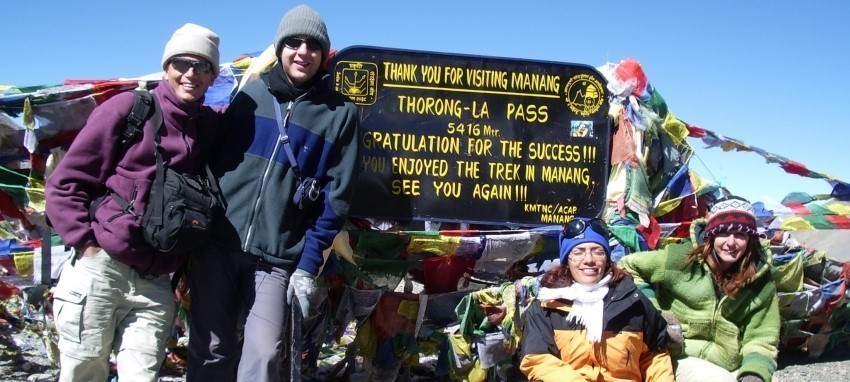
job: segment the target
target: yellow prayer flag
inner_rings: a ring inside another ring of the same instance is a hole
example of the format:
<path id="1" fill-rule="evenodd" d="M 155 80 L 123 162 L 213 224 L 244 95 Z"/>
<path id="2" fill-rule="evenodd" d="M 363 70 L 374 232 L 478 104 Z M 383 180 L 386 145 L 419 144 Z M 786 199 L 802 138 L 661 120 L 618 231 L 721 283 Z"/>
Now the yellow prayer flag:
<path id="1" fill-rule="evenodd" d="M 668 112 L 663 123 L 663 129 L 671 138 L 677 145 L 685 144 L 685 140 L 688 136 L 689 132 L 685 123 L 680 120 L 676 118 L 672 112 Z"/>
<path id="2" fill-rule="evenodd" d="M 780 229 L 788 231 L 799 230 L 811 230 L 815 229 L 811 224 L 804 219 L 800 217 L 790 217 L 783 220 Z"/>
<path id="3" fill-rule="evenodd" d="M 671 212 L 677 208 L 681 203 L 684 197 L 680 197 L 682 198 L 678 198 L 664 201 L 658 204 L 653 211 L 653 216 L 658 217 L 665 215 Z"/>

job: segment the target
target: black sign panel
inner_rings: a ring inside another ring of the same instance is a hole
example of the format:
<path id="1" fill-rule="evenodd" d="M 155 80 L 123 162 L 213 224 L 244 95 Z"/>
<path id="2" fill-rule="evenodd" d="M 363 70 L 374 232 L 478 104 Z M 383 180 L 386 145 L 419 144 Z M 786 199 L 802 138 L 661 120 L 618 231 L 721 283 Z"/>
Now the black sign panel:
<path id="1" fill-rule="evenodd" d="M 594 68 L 585 65 L 356 46 L 337 52 L 330 65 L 335 88 L 352 99 L 360 108 L 360 175 L 354 203 L 350 212 L 352 216 L 400 220 L 424 220 L 526 225 L 563 224 L 574 216 L 599 216 L 604 205 L 609 165 L 609 145 L 611 132 L 605 79 Z"/>

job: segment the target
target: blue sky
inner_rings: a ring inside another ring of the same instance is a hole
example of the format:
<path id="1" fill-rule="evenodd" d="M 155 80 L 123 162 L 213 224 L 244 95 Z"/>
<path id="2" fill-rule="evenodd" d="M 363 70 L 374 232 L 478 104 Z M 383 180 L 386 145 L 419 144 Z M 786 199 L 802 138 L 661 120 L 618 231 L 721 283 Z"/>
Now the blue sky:
<path id="1" fill-rule="evenodd" d="M 599 65 L 631 58 L 640 62 L 647 76 L 679 119 L 802 163 L 810 169 L 849 181 L 850 118 L 846 116 L 850 76 L 846 75 L 850 57 L 850 2 L 730 1 L 694 2 L 680 1 L 626 2 L 566 1 L 363 1 L 315 1 L 307 3 L 321 14 L 328 25 L 333 49 L 361 45 Z M 14 1 L 3 5 L 4 59 L 0 60 L 0 84 L 21 86 L 60 83 L 66 79 L 103 79 L 139 76 L 157 72 L 165 43 L 176 28 L 189 21 L 203 25 L 220 34 L 222 62 L 230 61 L 243 54 L 261 51 L 271 43 L 282 15 L 298 2 L 276 1 L 67 1 L 58 2 Z M 753 201 L 779 200 L 790 192 L 829 193 L 828 182 L 790 174 L 756 154 L 704 149 L 700 140 L 690 140 L 697 153 L 690 165 L 700 174 Z"/>

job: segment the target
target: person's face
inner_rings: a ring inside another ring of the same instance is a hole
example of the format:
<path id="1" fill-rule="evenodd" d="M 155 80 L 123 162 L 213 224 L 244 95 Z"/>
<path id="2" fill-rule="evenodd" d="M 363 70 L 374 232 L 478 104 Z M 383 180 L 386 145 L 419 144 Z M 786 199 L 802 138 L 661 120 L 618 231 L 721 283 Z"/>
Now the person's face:
<path id="1" fill-rule="evenodd" d="M 727 232 L 718 234 L 713 238 L 713 248 L 722 269 L 724 271 L 737 262 L 742 258 L 746 250 L 749 239 L 749 234 L 741 232 Z"/>
<path id="2" fill-rule="evenodd" d="M 200 100 L 214 81 L 214 77 L 212 65 L 204 59 L 194 55 L 179 55 L 171 58 L 166 68 L 165 75 L 168 83 L 172 88 L 180 99 L 187 102 L 194 102 Z"/>
<path id="3" fill-rule="evenodd" d="M 309 82 L 320 69 L 322 62 L 322 51 L 321 46 L 316 40 L 306 36 L 286 37 L 281 45 L 280 60 L 284 71 L 296 87 L 300 87 Z"/>
<path id="4" fill-rule="evenodd" d="M 594 243 L 582 243 L 572 249 L 567 258 L 569 269 L 574 281 L 583 284 L 594 284 L 601 280 L 607 272 L 608 265 L 607 262 L 607 256 L 604 249 L 600 244 Z"/>

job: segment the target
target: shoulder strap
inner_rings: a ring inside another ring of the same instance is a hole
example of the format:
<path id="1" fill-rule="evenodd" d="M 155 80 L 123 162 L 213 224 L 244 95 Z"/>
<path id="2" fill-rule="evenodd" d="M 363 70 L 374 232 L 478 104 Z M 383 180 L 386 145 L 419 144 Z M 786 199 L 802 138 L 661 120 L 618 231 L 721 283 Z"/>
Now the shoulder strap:
<path id="1" fill-rule="evenodd" d="M 124 152 L 132 144 L 139 132 L 143 130 L 144 123 L 150 118 L 154 127 L 153 131 L 155 139 L 155 153 L 157 157 L 157 177 L 162 173 L 162 159 L 159 152 L 160 144 L 160 138 L 159 131 L 163 122 L 161 109 L 150 92 L 143 90 L 136 90 L 134 104 L 127 119 L 127 124 L 122 135 L 121 148 Z M 112 199 L 121 206 L 123 210 L 131 214 L 136 215 L 132 205 L 134 200 L 128 201 L 119 195 L 107 189 L 107 193 L 112 193 Z M 93 217 L 96 209 L 105 195 L 93 200 L 89 208 L 89 215 Z"/>
<path id="2" fill-rule="evenodd" d="M 274 108 L 276 113 L 276 117 L 279 129 L 280 139 L 283 144 L 286 153 L 292 169 L 294 173 L 299 180 L 301 179 L 301 173 L 293 152 L 286 129 L 292 106 L 292 101 L 288 102 L 286 118 L 283 118 L 280 108 L 281 106 L 274 98 L 273 100 Z"/>
<path id="3" fill-rule="evenodd" d="M 120 144 L 122 150 L 126 150 L 133 142 L 140 131 L 142 131 L 145 123 L 151 116 L 151 114 L 154 110 L 154 100 L 152 94 L 146 90 L 134 90 L 135 97 L 133 106 L 127 118 L 127 123 L 122 133 Z"/>
<path id="4" fill-rule="evenodd" d="M 151 121 L 154 125 L 153 134 L 154 132 L 154 150 L 156 161 L 156 173 L 150 194 L 156 197 L 149 197 L 148 203 L 154 202 L 154 212 L 151 218 L 157 226 L 163 226 L 163 200 L 162 195 L 164 187 L 165 173 L 163 154 L 164 150 L 161 145 L 161 137 L 159 132 L 162 126 L 162 112 L 158 103 L 154 102 L 154 114 Z"/>

